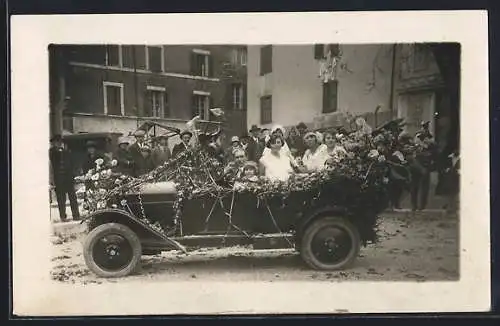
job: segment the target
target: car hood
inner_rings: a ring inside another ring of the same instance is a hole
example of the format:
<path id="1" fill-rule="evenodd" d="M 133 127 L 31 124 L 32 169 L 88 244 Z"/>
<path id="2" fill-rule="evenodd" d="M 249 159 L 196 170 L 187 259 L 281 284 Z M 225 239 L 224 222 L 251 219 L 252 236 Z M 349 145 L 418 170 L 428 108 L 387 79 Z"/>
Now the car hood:
<path id="1" fill-rule="evenodd" d="M 156 194 L 176 194 L 177 192 L 176 186 L 174 182 L 170 181 L 163 181 L 165 182 L 147 183 L 140 185 L 137 191 L 131 194 L 135 194 L 140 193 L 141 195 Z"/>

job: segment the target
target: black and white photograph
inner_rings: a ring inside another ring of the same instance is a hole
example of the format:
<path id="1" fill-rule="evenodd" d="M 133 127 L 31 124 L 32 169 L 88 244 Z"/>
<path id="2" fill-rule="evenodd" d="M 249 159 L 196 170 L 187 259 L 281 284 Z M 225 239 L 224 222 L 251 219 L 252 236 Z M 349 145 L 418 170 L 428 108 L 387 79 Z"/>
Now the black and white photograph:
<path id="1" fill-rule="evenodd" d="M 303 37 L 297 42 L 277 38 L 279 27 L 261 40 L 242 38 L 236 42 L 191 37 L 185 44 L 176 38 L 149 37 L 146 24 L 129 38 L 112 28 L 107 38 L 90 29 L 86 39 L 65 31 L 62 37 L 45 36 L 45 72 L 41 75 L 44 99 L 30 125 L 44 124 L 44 132 L 29 131 L 36 140 L 36 157 L 22 159 L 25 172 L 36 165 L 46 185 L 36 185 L 37 203 L 46 202 L 36 219 L 49 224 L 50 231 L 43 235 L 48 249 L 43 279 L 66 295 L 74 289 L 98 291 L 102 305 L 112 300 L 126 289 L 149 289 L 151 298 L 158 300 L 170 295 L 159 287 L 177 286 L 176 291 L 182 291 L 182 284 L 203 288 L 206 284 L 230 284 L 237 293 L 237 285 L 255 283 L 271 287 L 314 283 L 332 295 L 344 285 L 356 286 L 358 293 L 390 283 L 394 288 L 408 286 L 434 288 L 440 281 L 447 285 L 484 277 L 465 270 L 464 256 L 473 249 L 464 249 L 468 222 L 481 229 L 473 237 L 488 237 L 489 199 L 466 198 L 464 192 L 484 198 L 488 164 L 475 169 L 470 160 L 483 158 L 484 121 L 487 117 L 487 88 L 473 72 L 487 67 L 487 56 L 476 67 L 466 68 L 463 61 L 479 55 L 466 52 L 473 46 L 458 39 L 376 39 L 357 41 L 355 23 L 344 25 L 355 37 L 328 35 L 317 21 L 320 37 Z M 138 308 L 128 311 L 82 308 L 90 296 L 59 299 L 60 307 L 40 305 L 42 314 L 135 314 Z M 260 312 L 253 307 L 226 308 L 221 300 L 214 313 Z M 334 312 L 351 312 L 357 309 L 338 302 L 320 304 Z M 196 15 L 187 15 L 179 32 L 195 20 Z M 486 96 L 482 102 L 464 101 L 465 96 Z M 466 175 L 474 179 L 465 181 L 461 163 L 466 154 Z M 257 33 L 262 33 L 274 18 L 267 17 Z M 234 26 L 240 32 L 255 25 L 251 23 Z M 231 26 L 230 19 L 220 19 L 222 26 Z M 397 294 L 385 306 L 389 313 Z M 487 246 L 478 259 L 489 257 Z M 195 300 L 197 305 L 216 297 Z M 21 132 L 22 120 L 12 132 Z M 13 115 L 20 114 L 14 100 Z M 472 21 L 481 20 L 481 15 L 472 16 Z M 464 214 L 476 215 L 465 221 Z M 485 200 L 488 206 L 476 209 Z M 310 289 L 308 301 L 315 297 Z M 483 49 L 475 48 L 481 58 Z M 480 85 L 467 86 L 474 80 Z"/>

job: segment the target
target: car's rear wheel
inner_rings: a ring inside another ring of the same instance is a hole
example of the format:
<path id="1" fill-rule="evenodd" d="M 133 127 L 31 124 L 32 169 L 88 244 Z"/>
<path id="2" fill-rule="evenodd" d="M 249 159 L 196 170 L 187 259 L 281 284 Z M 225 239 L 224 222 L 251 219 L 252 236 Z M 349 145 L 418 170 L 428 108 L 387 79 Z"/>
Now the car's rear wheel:
<path id="1" fill-rule="evenodd" d="M 304 231 L 301 241 L 300 252 L 302 258 L 311 268 L 322 270 L 337 270 L 346 268 L 357 258 L 360 248 L 360 236 L 356 227 L 351 223 L 345 219 L 340 217 L 323 217 L 309 224 Z"/>
<path id="2" fill-rule="evenodd" d="M 129 275 L 136 270 L 140 261 L 142 253 L 142 249 L 140 241 L 137 235 L 128 227 L 122 224 L 116 223 L 108 223 L 97 226 L 89 233 L 84 243 L 83 255 L 88 268 L 97 275 L 101 277 L 121 277 Z"/>

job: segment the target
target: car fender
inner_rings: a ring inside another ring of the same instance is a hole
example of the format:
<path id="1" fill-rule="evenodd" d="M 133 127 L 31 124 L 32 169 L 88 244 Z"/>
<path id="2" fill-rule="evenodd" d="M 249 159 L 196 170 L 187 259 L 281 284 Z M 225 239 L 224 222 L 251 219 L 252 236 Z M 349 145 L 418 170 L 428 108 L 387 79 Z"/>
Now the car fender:
<path id="1" fill-rule="evenodd" d="M 109 208 L 96 211 L 82 218 L 82 222 L 92 222 L 93 227 L 106 223 L 114 222 L 126 225 L 139 234 L 145 234 L 152 235 L 154 238 L 162 240 L 172 247 L 185 253 L 187 253 L 186 248 L 176 241 L 159 232 L 125 210 L 114 208 Z"/>
<path id="2" fill-rule="evenodd" d="M 300 237 L 306 227 L 311 223 L 318 218 L 327 214 L 344 215 L 348 214 L 347 208 L 341 206 L 330 205 L 324 206 L 320 208 L 317 208 L 305 213 L 302 218 L 298 221 L 296 231 L 298 236 Z"/>

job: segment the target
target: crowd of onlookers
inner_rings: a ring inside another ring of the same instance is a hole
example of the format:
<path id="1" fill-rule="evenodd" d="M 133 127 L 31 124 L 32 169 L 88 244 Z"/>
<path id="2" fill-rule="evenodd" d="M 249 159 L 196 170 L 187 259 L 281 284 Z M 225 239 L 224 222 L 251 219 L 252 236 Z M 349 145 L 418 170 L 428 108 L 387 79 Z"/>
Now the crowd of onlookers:
<path id="1" fill-rule="evenodd" d="M 231 178 L 252 181 L 262 177 L 272 180 L 286 180 L 294 173 L 306 173 L 330 168 L 335 161 L 342 160 L 347 154 L 345 143 L 348 134 L 344 129 L 322 132 L 309 130 L 306 124 L 300 123 L 288 129 L 277 125 L 271 129 L 263 128 L 253 125 L 247 134 L 240 137 L 234 135 L 230 140 L 230 145 L 225 148 L 213 138 L 212 141 L 221 162 L 225 166 L 224 173 Z M 430 185 L 430 173 L 439 169 L 446 172 L 448 193 L 458 195 L 458 153 L 451 154 L 446 167 L 438 167 L 436 163 L 438 155 L 433 137 L 429 130 L 429 123 L 424 123 L 414 137 L 403 132 L 399 137 L 400 149 L 394 153 L 384 153 L 389 159 L 393 158 L 402 162 L 408 162 L 411 179 L 409 190 L 403 182 L 394 182 L 390 191 L 393 208 L 400 208 L 401 197 L 405 190 L 410 191 L 413 210 L 421 210 L 426 208 Z M 150 171 L 192 146 L 196 139 L 195 131 L 187 129 L 180 133 L 180 142 L 170 150 L 168 137 L 161 136 L 146 140 L 147 133 L 141 129 L 134 133 L 135 142 L 130 143 L 127 137 L 119 138 L 116 151 L 112 153 L 104 153 L 98 150 L 96 142 L 90 141 L 85 144 L 87 152 L 78 174 L 85 174 L 95 167 L 96 160 L 100 158 L 107 162 L 114 161 L 113 169 L 117 172 L 137 177 Z M 74 219 L 79 219 L 78 207 L 74 190 L 73 176 L 75 170 L 61 136 L 56 136 L 51 139 L 50 160 L 52 164 L 53 183 L 59 205 L 61 220 L 66 220 L 65 206 L 66 194 L 68 194 Z M 372 130 L 363 119 L 357 119 L 357 133 L 370 134 Z M 415 145 L 419 149 L 406 156 L 405 149 Z M 380 147 L 378 152 L 384 152 L 384 148 Z"/>

